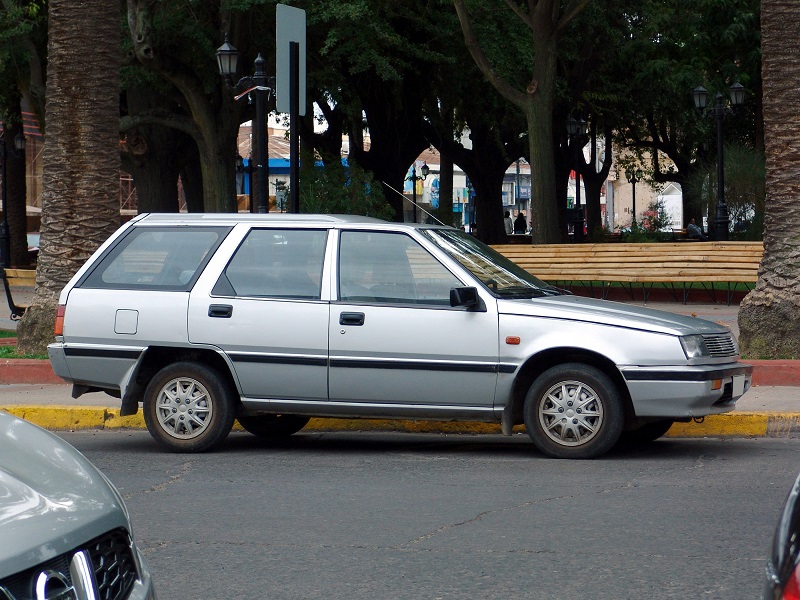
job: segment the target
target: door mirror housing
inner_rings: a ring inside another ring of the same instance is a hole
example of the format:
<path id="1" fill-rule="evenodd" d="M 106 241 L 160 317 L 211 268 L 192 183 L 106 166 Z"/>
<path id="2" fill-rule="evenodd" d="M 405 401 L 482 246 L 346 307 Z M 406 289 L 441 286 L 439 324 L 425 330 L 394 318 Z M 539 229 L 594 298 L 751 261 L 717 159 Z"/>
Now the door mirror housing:
<path id="1" fill-rule="evenodd" d="M 481 300 L 476 287 L 470 287 L 458 287 L 450 289 L 450 305 L 453 307 L 464 307 L 470 310 L 486 310 Z"/>

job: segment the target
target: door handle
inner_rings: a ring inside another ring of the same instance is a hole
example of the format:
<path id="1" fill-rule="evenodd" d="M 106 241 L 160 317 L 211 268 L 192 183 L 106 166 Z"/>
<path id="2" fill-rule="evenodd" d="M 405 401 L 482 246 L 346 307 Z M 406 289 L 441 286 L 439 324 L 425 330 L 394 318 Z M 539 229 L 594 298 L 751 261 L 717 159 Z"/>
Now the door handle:
<path id="1" fill-rule="evenodd" d="M 339 325 L 363 326 L 365 321 L 365 317 L 364 313 L 356 313 L 346 312 L 340 314 Z"/>
<path id="2" fill-rule="evenodd" d="M 229 318 L 232 316 L 233 308 L 231 305 L 215 304 L 209 305 L 208 314 L 209 317 L 222 318 Z"/>

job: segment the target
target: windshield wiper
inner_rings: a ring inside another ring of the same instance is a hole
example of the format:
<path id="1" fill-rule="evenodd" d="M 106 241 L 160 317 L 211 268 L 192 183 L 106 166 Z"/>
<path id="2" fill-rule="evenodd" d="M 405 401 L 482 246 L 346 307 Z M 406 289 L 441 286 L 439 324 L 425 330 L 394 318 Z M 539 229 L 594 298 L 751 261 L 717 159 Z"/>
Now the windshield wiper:
<path id="1" fill-rule="evenodd" d="M 509 286 L 496 290 L 496 293 L 505 298 L 529 298 L 540 297 L 553 294 L 552 292 L 546 289 L 524 286 Z"/>

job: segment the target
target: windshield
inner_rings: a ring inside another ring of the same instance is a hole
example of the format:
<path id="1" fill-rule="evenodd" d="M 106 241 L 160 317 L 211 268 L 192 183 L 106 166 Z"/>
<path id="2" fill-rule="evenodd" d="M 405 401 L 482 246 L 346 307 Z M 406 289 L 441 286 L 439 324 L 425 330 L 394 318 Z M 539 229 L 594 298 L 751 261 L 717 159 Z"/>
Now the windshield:
<path id="1" fill-rule="evenodd" d="M 530 298 L 548 295 L 557 295 L 564 292 L 540 280 L 501 254 L 476 239 L 471 235 L 458 230 L 432 228 L 419 231 L 468 270 L 488 288 L 495 295 L 502 298 Z"/>

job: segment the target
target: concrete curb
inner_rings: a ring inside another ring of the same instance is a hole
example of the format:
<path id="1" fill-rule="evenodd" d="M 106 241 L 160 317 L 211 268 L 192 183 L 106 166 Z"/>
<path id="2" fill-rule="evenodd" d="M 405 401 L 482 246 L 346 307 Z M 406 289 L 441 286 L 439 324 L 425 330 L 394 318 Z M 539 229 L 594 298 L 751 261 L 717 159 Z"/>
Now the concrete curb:
<path id="1" fill-rule="evenodd" d="M 0 359 L 0 384 L 61 384 L 65 382 L 54 373 L 48 360 L 36 359 Z M 743 360 L 744 363 L 753 365 L 753 386 L 791 386 L 800 387 L 800 360 Z"/>
<path id="2" fill-rule="evenodd" d="M 754 366 L 752 386 L 800 386 L 800 360 L 743 360 L 746 364 L 750 364 Z"/>
<path id="3" fill-rule="evenodd" d="M 64 380 L 57 376 L 53 371 L 49 360 L 35 359 L 2 359 L 0 362 L 0 384 L 63 384 Z"/>
<path id="4" fill-rule="evenodd" d="M 735 412 L 726 414 L 709 416 L 699 422 L 677 423 L 668 432 L 666 437 L 764 437 L 785 438 L 800 437 L 800 413 L 760 412 Z M 0 408 L 14 415 L 47 429 L 56 430 L 105 429 L 111 430 L 128 429 L 144 429 L 145 425 L 142 413 L 132 416 L 120 417 L 118 409 L 102 407 L 68 406 L 33 406 L 11 405 Z M 367 419 L 335 419 L 315 418 L 302 430 L 316 432 L 347 431 L 382 431 L 449 434 L 500 434 L 500 424 Z M 523 434 L 526 430 L 521 425 L 514 429 L 515 433 Z M 241 430 L 237 423 L 233 429 Z"/>

